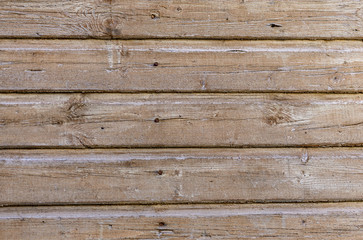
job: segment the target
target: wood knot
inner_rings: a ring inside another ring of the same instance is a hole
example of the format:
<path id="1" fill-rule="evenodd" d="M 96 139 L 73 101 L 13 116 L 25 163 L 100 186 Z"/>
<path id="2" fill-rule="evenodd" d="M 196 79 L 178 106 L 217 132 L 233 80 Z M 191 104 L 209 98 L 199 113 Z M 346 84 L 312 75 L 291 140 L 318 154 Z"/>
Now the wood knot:
<path id="1" fill-rule="evenodd" d="M 291 117 L 289 112 L 285 109 L 280 106 L 273 106 L 269 108 L 268 109 L 266 115 L 263 120 L 266 123 L 269 125 L 276 125 L 284 123 L 291 122 L 292 121 L 292 117 Z"/>
<path id="2" fill-rule="evenodd" d="M 266 123 L 268 123 L 270 125 L 277 125 L 279 122 L 280 121 L 284 120 L 283 119 L 283 117 L 279 116 L 270 116 L 266 117 Z"/>
<path id="3" fill-rule="evenodd" d="M 116 36 L 121 34 L 120 33 L 119 29 L 117 29 L 118 24 L 119 26 L 119 20 L 116 18 L 108 18 L 104 21 L 104 25 L 105 33 L 106 34 L 110 37 Z"/>
<path id="4" fill-rule="evenodd" d="M 79 96 L 71 97 L 67 102 L 65 106 L 65 110 L 64 111 L 66 115 L 66 120 L 69 121 L 75 121 L 79 122 L 82 121 L 84 114 L 85 109 L 86 111 L 86 106 L 84 98 L 84 96 L 83 95 Z M 60 121 L 64 122 L 61 118 Z"/>

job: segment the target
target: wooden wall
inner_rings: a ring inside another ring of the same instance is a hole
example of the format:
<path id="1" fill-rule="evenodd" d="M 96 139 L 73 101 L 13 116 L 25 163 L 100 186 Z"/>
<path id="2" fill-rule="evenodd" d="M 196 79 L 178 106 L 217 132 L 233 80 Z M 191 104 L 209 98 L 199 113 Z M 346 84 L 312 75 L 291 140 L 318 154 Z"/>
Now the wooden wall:
<path id="1" fill-rule="evenodd" d="M 87 240 L 154 239 L 363 239 L 363 0 L 194 0 L 79 0 L 71 1 L 49 0 L 0 1 L 0 239 L 83 239 Z"/>

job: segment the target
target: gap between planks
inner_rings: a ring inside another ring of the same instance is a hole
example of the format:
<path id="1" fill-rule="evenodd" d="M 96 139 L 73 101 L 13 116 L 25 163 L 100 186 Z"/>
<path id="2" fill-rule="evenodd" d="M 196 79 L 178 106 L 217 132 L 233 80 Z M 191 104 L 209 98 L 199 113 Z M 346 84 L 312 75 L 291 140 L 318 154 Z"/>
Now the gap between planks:
<path id="1" fill-rule="evenodd" d="M 98 37 L 94 38 L 92 37 L 88 38 L 66 37 L 59 37 L 55 36 L 45 37 L 15 37 L 17 36 L 6 37 L 0 36 L 0 40 L 56 40 L 65 41 L 69 40 L 86 41 L 90 40 L 97 41 L 146 41 L 148 40 L 173 41 L 224 41 L 279 41 L 283 42 L 284 41 L 312 41 L 310 42 L 319 41 L 323 41 L 327 42 L 336 41 L 363 41 L 363 37 L 355 38 L 347 38 L 343 37 L 339 38 L 321 38 L 317 37 L 309 38 L 302 38 L 304 37 L 298 38 L 280 37 L 271 38 L 265 37 L 267 38 L 245 37 L 240 38 L 238 37 L 223 38 L 215 37 L 197 37 L 193 38 L 187 37 L 176 38 L 168 37 L 148 37 L 142 38 L 138 37 L 116 38 Z"/>
<path id="2" fill-rule="evenodd" d="M 76 204 L 74 203 L 60 203 L 52 204 L 54 203 L 44 204 L 33 203 L 25 204 L 0 204 L 0 208 L 13 208 L 42 207 L 101 207 L 134 206 L 168 206 L 189 205 L 202 206 L 211 205 L 209 206 L 218 205 L 222 206 L 227 205 L 243 205 L 247 207 L 251 205 L 259 205 L 286 204 L 290 204 L 296 206 L 310 204 L 328 204 L 359 203 L 363 203 L 363 199 L 359 200 L 355 199 L 348 199 L 344 200 L 332 200 L 320 201 L 310 200 L 292 201 L 286 200 L 282 201 L 278 200 L 275 201 L 271 200 L 265 201 L 238 201 L 234 200 L 228 201 L 206 201 L 194 202 L 184 201 L 172 202 L 168 201 L 152 202 L 137 202 L 139 201 L 131 202 L 114 202 L 86 203 L 88 202 L 83 203 L 81 202 Z"/>
<path id="3" fill-rule="evenodd" d="M 205 150 L 214 149 L 269 149 L 331 149 L 338 149 L 342 148 L 353 149 L 358 149 L 363 147 L 363 142 L 362 144 L 337 144 L 321 145 L 317 144 L 313 145 L 249 145 L 217 146 L 180 146 L 30 146 L 1 146 L 0 151 L 5 150 L 86 150 L 84 149 L 93 150 L 140 150 L 145 149 L 143 150 L 162 149 L 207 149 Z"/>

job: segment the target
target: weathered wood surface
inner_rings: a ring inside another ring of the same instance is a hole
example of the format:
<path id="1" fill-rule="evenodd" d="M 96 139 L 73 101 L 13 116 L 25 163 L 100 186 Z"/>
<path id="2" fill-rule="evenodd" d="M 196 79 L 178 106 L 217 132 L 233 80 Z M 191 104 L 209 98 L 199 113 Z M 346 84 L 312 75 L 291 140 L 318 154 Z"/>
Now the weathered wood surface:
<path id="1" fill-rule="evenodd" d="M 268 202 L 277 201 L 281 202 L 326 201 L 363 200 L 363 148 L 308 149 L 173 149 L 105 150 L 0 150 L 0 205 L 70 204 L 129 203 L 152 203 L 243 202 L 249 201 Z"/>
<path id="2" fill-rule="evenodd" d="M 49 92 L 60 91 L 134 92 L 147 91 L 170 92 L 261 92 L 363 92 L 363 43 L 359 41 L 248 41 L 192 41 L 180 40 L 172 41 L 166 40 L 162 41 L 148 40 L 141 41 L 69 40 L 0 40 L 0 91 L 45 91 Z"/>
<path id="3" fill-rule="evenodd" d="M 0 144 L 1 148 L 46 147 L 208 147 L 223 146 L 230 147 L 253 146 L 257 147 L 290 146 L 363 146 L 362 124 L 363 120 L 363 96 L 359 94 L 170 94 L 0 94 Z"/>
<path id="4" fill-rule="evenodd" d="M 363 203 L 337 203 L 333 204 L 274 204 L 252 205 L 181 205 L 147 206 L 128 206 L 36 207 L 0 208 L 0 239 L 34 239 L 38 240 L 47 239 L 158 239 L 292 239 L 307 239 L 326 240 L 331 239 L 358 240 L 363 236 Z"/>
<path id="5" fill-rule="evenodd" d="M 363 14 L 362 3 L 358 0 L 314 0 L 292 0 L 288 1 L 254 0 L 213 0 L 207 1 L 201 0 L 193 1 L 183 0 L 179 1 L 159 0 L 152 1 L 146 0 L 96 0 L 62 1 L 58 0 L 44 1 L 29 0 L 9 1 L 1 0 L 0 5 L 0 37 L 43 38 L 182 38 L 263 39 L 363 39 L 363 28 L 362 24 Z"/>
<path id="6" fill-rule="evenodd" d="M 217 0 L 204 1 L 170 0 L 102 0 L 50 1 L 28 0 L 10 1 L 0 0 L 0 207 L 0 239 L 277 239 L 361 239 L 363 235 L 363 130 L 363 56 L 363 6 L 361 0 L 291 0 L 287 1 Z M 106 148 L 102 149 L 58 149 L 54 148 Z M 248 149 L 222 147 L 253 147 Z M 132 204 L 106 206 L 101 204 Z M 50 148 L 54 149 L 27 149 L 23 148 Z M 111 148 L 141 148 L 137 149 L 115 149 Z"/>

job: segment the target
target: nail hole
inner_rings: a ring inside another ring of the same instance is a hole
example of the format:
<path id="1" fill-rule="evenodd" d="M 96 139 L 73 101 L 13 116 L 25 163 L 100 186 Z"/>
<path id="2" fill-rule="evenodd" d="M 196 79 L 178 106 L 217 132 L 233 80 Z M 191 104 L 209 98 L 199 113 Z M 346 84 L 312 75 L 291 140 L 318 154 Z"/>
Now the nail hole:
<path id="1" fill-rule="evenodd" d="M 104 127 L 101 127 L 102 130 L 104 130 Z"/>
<path id="2" fill-rule="evenodd" d="M 165 222 L 159 222 L 159 226 L 165 226 L 166 225 Z"/>
<path id="3" fill-rule="evenodd" d="M 160 64 L 158 62 L 154 62 L 153 66 L 158 66 Z"/>
<path id="4" fill-rule="evenodd" d="M 155 123 L 159 123 L 160 122 L 159 118 L 155 118 L 154 121 Z"/>
<path id="5" fill-rule="evenodd" d="M 178 7 L 177 10 L 179 12 L 183 9 L 180 7 Z"/>
<path id="6" fill-rule="evenodd" d="M 160 176 L 161 174 L 162 176 L 163 172 L 162 170 L 158 170 L 157 172 Z"/>
<path id="7" fill-rule="evenodd" d="M 305 224 L 306 222 L 306 220 L 302 220 L 302 223 Z"/>
<path id="8" fill-rule="evenodd" d="M 268 25 L 272 28 L 279 27 L 282 27 L 282 25 L 271 23 L 273 24 Z"/>
<path id="9" fill-rule="evenodd" d="M 151 14 L 151 18 L 154 19 L 156 18 L 156 15 L 155 14 Z"/>

